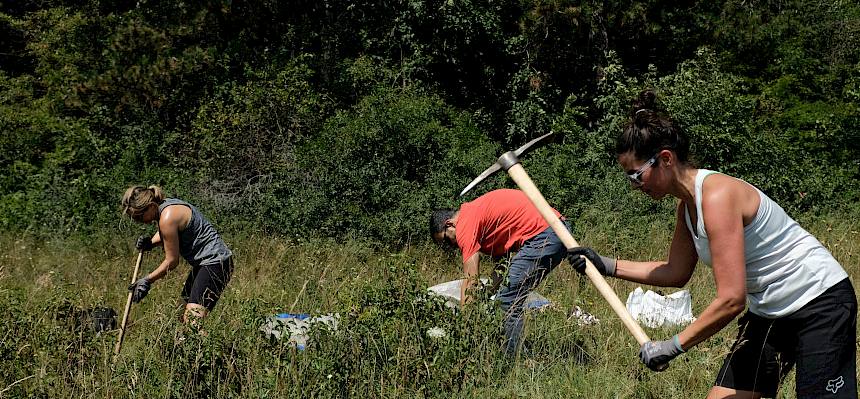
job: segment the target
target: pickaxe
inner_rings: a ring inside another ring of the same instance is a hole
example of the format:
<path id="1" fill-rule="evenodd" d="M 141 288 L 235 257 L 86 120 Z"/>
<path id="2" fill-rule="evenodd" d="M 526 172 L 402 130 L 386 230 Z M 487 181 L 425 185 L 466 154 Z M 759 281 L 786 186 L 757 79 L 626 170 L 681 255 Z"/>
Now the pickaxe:
<path id="1" fill-rule="evenodd" d="M 500 156 L 497 161 L 474 180 L 460 193 L 461 196 L 473 188 L 479 183 L 500 170 L 506 171 L 520 188 L 527 196 L 568 249 L 580 246 L 555 213 L 525 171 L 520 162 L 519 157 L 538 147 L 554 134 L 550 132 L 527 143 L 516 150 L 507 152 Z M 623 323 L 640 345 L 650 340 L 646 334 L 629 313 L 614 291 L 590 261 L 586 258 L 586 266 L 585 273 L 620 318 Z"/>

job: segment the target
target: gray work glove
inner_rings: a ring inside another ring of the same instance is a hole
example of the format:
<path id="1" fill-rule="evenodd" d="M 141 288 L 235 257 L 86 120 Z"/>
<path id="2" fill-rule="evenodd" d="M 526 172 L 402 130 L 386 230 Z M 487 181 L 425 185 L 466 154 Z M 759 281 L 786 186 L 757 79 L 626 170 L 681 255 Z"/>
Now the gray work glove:
<path id="1" fill-rule="evenodd" d="M 685 351 L 681 347 L 677 334 L 673 338 L 663 341 L 649 341 L 642 345 L 640 349 L 639 356 L 642 362 L 650 369 L 656 371 L 663 371 L 671 360 Z"/>
<path id="2" fill-rule="evenodd" d="M 150 289 L 150 281 L 146 277 L 142 277 L 128 287 L 128 288 L 132 293 L 132 301 L 135 303 L 139 303 L 147 294 Z"/>
<path id="3" fill-rule="evenodd" d="M 578 247 L 568 250 L 567 258 L 569 262 L 574 269 L 581 274 L 585 274 L 586 263 L 583 256 L 592 262 L 592 263 L 600 273 L 605 276 L 614 276 L 615 274 L 617 259 L 600 256 L 592 249 L 588 247 Z"/>
<path id="4" fill-rule="evenodd" d="M 154 248 L 154 244 L 152 242 L 150 237 L 148 236 L 143 235 L 138 238 L 136 242 L 135 247 L 140 251 L 148 251 Z"/>

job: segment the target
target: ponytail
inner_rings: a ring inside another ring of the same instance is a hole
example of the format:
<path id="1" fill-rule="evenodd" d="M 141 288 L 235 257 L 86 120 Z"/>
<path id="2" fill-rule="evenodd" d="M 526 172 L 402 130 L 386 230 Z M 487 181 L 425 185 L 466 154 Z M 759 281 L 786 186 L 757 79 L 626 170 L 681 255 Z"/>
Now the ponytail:
<path id="1" fill-rule="evenodd" d="M 124 215 L 131 217 L 138 214 L 151 204 L 160 204 L 164 199 L 164 195 L 163 190 L 159 187 L 154 185 L 147 187 L 137 185 L 131 187 L 126 190 L 122 198 L 121 203 Z"/>

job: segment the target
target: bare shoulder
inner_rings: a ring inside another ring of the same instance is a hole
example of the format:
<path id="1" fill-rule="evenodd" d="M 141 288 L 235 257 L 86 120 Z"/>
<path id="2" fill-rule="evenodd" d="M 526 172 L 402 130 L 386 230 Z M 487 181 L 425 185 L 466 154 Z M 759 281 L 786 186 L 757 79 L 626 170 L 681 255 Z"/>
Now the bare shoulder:
<path id="1" fill-rule="evenodd" d="M 734 212 L 740 212 L 743 216 L 745 221 L 754 216 L 758 209 L 760 199 L 757 190 L 753 186 L 746 182 L 737 178 L 723 174 L 718 174 L 709 175 L 704 181 L 702 188 L 702 204 L 703 208 L 720 208 L 723 210 Z"/>
<path id="2" fill-rule="evenodd" d="M 170 205 L 165 207 L 160 216 L 159 220 L 159 224 L 163 226 L 174 226 L 178 229 L 181 230 L 185 228 L 190 220 L 191 216 L 191 209 L 187 206 L 176 204 L 178 205 Z"/>

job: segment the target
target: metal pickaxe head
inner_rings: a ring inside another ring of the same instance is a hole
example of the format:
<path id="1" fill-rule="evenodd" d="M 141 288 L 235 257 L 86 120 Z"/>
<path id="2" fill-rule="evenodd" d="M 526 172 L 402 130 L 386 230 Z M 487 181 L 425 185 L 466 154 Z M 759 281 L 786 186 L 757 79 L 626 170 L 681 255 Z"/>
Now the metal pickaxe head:
<path id="1" fill-rule="evenodd" d="M 496 162 L 482 173 L 463 189 L 459 195 L 462 196 L 484 180 L 501 170 L 507 171 L 510 168 L 520 162 L 519 157 L 544 144 L 555 133 L 551 132 L 526 143 L 515 151 L 509 151 L 500 156 Z"/>

